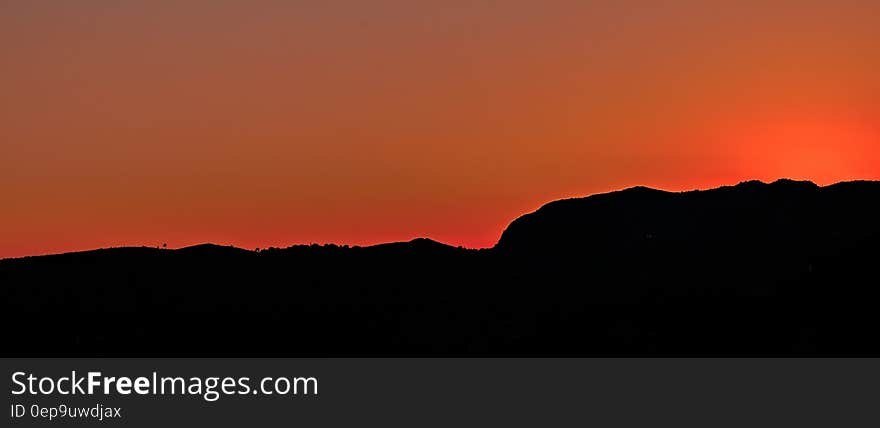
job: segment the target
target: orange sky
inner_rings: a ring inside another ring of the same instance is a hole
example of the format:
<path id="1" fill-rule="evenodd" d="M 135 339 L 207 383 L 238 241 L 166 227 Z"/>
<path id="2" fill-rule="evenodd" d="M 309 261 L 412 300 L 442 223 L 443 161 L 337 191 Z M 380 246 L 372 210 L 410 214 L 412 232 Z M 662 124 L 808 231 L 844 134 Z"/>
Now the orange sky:
<path id="1" fill-rule="evenodd" d="M 550 200 L 643 184 L 673 190 L 709 187 L 752 179 L 799 178 L 826 184 L 842 179 L 880 179 L 880 5 L 877 1 L 756 0 L 588 1 L 141 1 L 86 0 L 74 2 L 3 1 L 0 14 L 0 258 L 123 245 L 180 246 L 210 241 L 249 248 L 316 242 L 365 244 L 423 236 L 476 248 L 493 245 L 508 222 Z"/>

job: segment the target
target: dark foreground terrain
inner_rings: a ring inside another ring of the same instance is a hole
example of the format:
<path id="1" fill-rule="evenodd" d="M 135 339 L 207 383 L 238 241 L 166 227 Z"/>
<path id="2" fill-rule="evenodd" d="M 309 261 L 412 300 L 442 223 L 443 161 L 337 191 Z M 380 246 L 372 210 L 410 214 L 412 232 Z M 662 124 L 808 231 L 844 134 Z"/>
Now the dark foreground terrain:
<path id="1" fill-rule="evenodd" d="M 784 180 L 769 184 L 752 182 L 706 191 L 672 193 L 643 188 L 554 202 L 513 222 L 492 250 L 472 250 L 449 247 L 426 239 L 368 247 L 300 246 L 256 252 L 211 244 L 175 250 L 122 248 L 0 261 L 0 279 L 5 355 L 74 355 L 325 356 L 461 356 L 838 355 L 879 355 L 880 182 L 849 182 L 821 188 L 810 183 Z"/>

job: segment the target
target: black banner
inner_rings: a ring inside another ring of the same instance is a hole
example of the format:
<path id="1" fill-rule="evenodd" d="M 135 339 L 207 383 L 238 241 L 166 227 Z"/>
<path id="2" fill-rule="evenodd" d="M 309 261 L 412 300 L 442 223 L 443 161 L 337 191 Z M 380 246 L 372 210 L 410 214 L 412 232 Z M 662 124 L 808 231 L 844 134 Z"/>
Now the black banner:
<path id="1" fill-rule="evenodd" d="M 6 359 L 1 361 L 8 387 L 7 426 L 63 426 L 70 425 L 144 427 L 171 426 L 353 426 L 364 424 L 387 427 L 440 426 L 740 426 L 877 426 L 880 364 L 874 359 Z"/>

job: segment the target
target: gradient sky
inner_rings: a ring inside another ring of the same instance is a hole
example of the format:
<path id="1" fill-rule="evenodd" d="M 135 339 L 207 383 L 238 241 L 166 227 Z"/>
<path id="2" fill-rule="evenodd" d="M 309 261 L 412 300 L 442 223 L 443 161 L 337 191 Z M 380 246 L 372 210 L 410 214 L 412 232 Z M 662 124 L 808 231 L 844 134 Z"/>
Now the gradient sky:
<path id="1" fill-rule="evenodd" d="M 508 221 L 551 200 L 640 185 L 679 190 L 789 177 L 825 184 L 848 179 L 880 179 L 880 4 L 876 0 L 602 1 L 184 1 L 19 1 L 3 0 L 0 11 L 0 258 L 123 245 L 180 246 L 210 241 L 250 248 L 316 242 L 366 244 L 424 236 L 470 247 L 493 246 Z"/>

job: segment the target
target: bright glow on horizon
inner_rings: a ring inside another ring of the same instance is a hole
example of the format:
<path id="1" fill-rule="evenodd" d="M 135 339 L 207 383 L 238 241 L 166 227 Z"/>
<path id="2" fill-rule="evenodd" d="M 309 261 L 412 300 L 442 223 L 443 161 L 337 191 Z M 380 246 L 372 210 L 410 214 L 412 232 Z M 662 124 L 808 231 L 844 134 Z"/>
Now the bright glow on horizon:
<path id="1" fill-rule="evenodd" d="M 5 2 L 0 13 L 0 94 L 0 197 L 0 258 L 126 245 L 179 247 L 206 242 L 252 248 L 316 242 L 361 245 L 426 237 L 454 245 L 483 248 L 494 244 L 509 221 L 549 201 L 642 185 L 669 190 L 709 188 L 750 180 L 807 179 L 823 184 L 855 179 L 880 179 L 880 49 L 880 6 L 876 1 L 702 0 L 595 2 L 543 1 L 476 2 L 379 0 L 370 3 L 339 0 L 294 2 L 250 1 L 207 2 L 197 0 L 136 2 L 87 1 L 46 3 L 16 0 Z"/>

